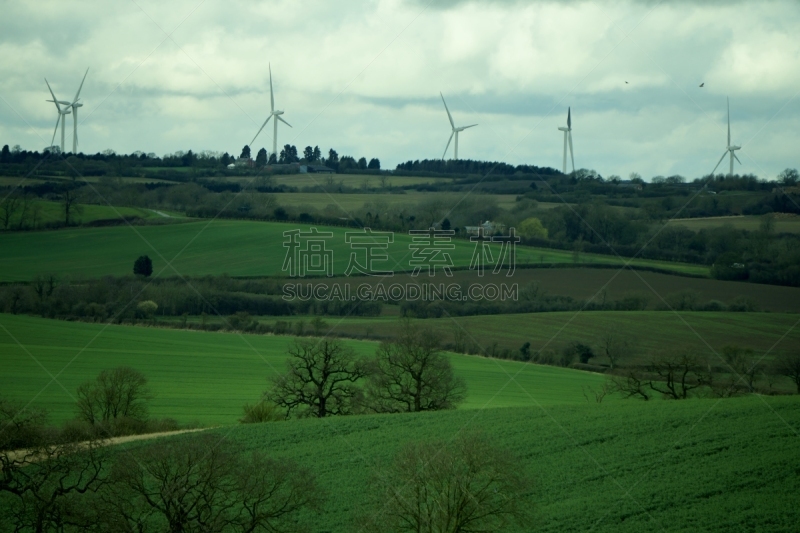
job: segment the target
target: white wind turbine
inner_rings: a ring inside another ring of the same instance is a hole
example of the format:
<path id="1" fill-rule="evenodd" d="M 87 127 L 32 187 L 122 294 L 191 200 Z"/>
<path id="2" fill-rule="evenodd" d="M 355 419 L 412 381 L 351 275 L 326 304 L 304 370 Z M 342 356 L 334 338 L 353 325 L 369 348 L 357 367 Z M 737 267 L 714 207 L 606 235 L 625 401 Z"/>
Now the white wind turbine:
<path id="1" fill-rule="evenodd" d="M 276 154 L 277 159 L 277 136 L 278 120 L 290 127 L 292 126 L 280 116 L 285 112 L 281 110 L 275 110 L 274 105 L 274 99 L 271 70 L 271 65 L 269 65 L 270 85 L 271 108 L 271 112 L 254 137 L 250 144 L 251 146 L 257 137 L 269 121 L 274 115 L 275 119 L 273 122 L 274 126 L 273 141 L 273 154 Z"/>
<path id="2" fill-rule="evenodd" d="M 456 127 L 453 120 L 442 94 L 440 91 L 440 95 L 444 104 L 451 126 L 452 130 L 451 135 L 444 151 L 442 159 L 444 158 L 454 135 L 455 136 L 454 155 L 454 160 L 458 160 L 458 134 L 466 129 L 479 125 L 477 124 L 461 127 Z"/>
<path id="3" fill-rule="evenodd" d="M 559 127 L 558 129 L 564 132 L 563 166 L 563 174 L 566 174 L 567 166 L 567 150 L 568 144 L 572 165 L 572 171 L 575 171 L 572 139 L 571 132 L 571 108 L 568 108 L 567 127 Z"/>
<path id="4" fill-rule="evenodd" d="M 728 115 L 728 123 L 727 146 L 720 159 L 711 174 L 713 175 L 717 168 L 725 157 L 727 155 L 729 155 L 730 159 L 729 177 L 733 175 L 734 159 L 741 164 L 741 162 L 735 154 L 735 151 L 741 149 L 741 146 L 731 145 L 730 118 L 730 113 L 729 98 L 727 105 Z"/>
<path id="5" fill-rule="evenodd" d="M 77 119 L 78 112 L 78 108 L 83 106 L 83 104 L 79 102 L 79 95 L 82 89 L 85 79 L 88 74 L 88 67 L 77 92 L 73 100 L 69 105 L 72 110 L 73 116 L 73 149 L 72 147 L 73 154 L 77 154 L 78 136 L 77 131 L 78 117 Z"/>
<path id="6" fill-rule="evenodd" d="M 60 121 L 61 124 L 61 145 L 60 143 L 61 153 L 64 153 L 65 133 L 65 127 L 66 115 L 71 113 L 70 108 L 71 102 L 58 101 L 45 77 L 46 84 L 51 93 L 53 100 L 46 100 L 49 102 L 53 102 L 57 108 L 59 115 L 55 127 L 53 137 L 51 140 L 51 145 L 52 147 L 58 127 Z M 62 103 L 65 106 L 62 110 Z"/>

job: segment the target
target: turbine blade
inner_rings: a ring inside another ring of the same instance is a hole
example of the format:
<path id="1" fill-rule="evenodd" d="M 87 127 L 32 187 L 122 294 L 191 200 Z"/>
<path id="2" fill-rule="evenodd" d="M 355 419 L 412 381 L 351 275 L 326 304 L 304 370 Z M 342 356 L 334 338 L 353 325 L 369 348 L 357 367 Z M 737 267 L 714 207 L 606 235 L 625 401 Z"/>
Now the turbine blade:
<path id="1" fill-rule="evenodd" d="M 730 147 L 731 143 L 730 122 L 730 113 L 729 98 L 725 97 L 727 98 L 727 119 L 728 126 L 727 141 L 727 146 Z"/>
<path id="2" fill-rule="evenodd" d="M 54 102 L 56 106 L 60 113 L 61 109 L 57 99 L 54 94 L 51 87 L 49 86 L 49 82 L 48 82 L 45 77 L 45 80 L 49 90 L 50 91 Z"/>
<path id="3" fill-rule="evenodd" d="M 273 115 L 270 114 L 256 134 L 250 144 L 251 145 L 252 145 L 257 137 L 261 132 L 263 129 L 267 124 L 272 117 Z"/>
<path id="4" fill-rule="evenodd" d="M 568 112 L 567 125 L 568 129 L 571 129 L 571 107 L 568 107 Z"/>
<path id="5" fill-rule="evenodd" d="M 89 67 L 86 71 L 78 90 L 72 103 L 73 104 L 77 102 L 83 85 L 85 81 L 85 79 L 88 74 Z"/>
<path id="6" fill-rule="evenodd" d="M 454 135 L 455 135 L 455 131 L 453 131 L 448 141 L 442 157 L 443 161 L 444 159 L 450 144 L 452 140 Z"/>
<path id="7" fill-rule="evenodd" d="M 742 163 L 739 159 L 738 156 L 735 155 L 735 151 L 734 153 L 734 157 L 739 164 L 743 164 Z"/>
<path id="8" fill-rule="evenodd" d="M 271 107 L 271 111 L 274 112 L 274 99 L 273 88 L 271 70 L 271 65 L 269 65 L 269 67 L 270 87 Z"/>
<path id="9" fill-rule="evenodd" d="M 285 124 L 290 127 L 293 127 L 290 124 L 281 117 L 280 116 L 276 116 L 278 117 L 276 118 Z"/>
<path id="10" fill-rule="evenodd" d="M 440 91 L 440 95 L 444 104 L 449 120 L 453 129 L 455 129 L 454 121 L 453 120 L 445 101 L 441 92 Z"/>
<path id="11" fill-rule="evenodd" d="M 51 145 L 49 146 L 53 146 L 53 144 L 58 128 L 59 123 L 61 118 L 61 114 L 59 113 L 57 121 L 55 127 L 52 139 L 51 140 Z"/>
<path id="12" fill-rule="evenodd" d="M 572 139 L 571 130 L 568 131 L 568 136 L 569 148 L 572 165 L 572 170 L 574 173 L 575 169 L 574 160 L 573 148 L 573 144 Z"/>
<path id="13" fill-rule="evenodd" d="M 723 154 L 718 162 L 714 168 L 711 173 L 711 175 L 714 175 L 714 173 L 728 152 L 728 150 L 726 150 Z"/>
<path id="14" fill-rule="evenodd" d="M 467 126 L 461 128 L 462 130 L 466 130 L 465 129 L 477 126 L 479 124 L 475 124 Z"/>

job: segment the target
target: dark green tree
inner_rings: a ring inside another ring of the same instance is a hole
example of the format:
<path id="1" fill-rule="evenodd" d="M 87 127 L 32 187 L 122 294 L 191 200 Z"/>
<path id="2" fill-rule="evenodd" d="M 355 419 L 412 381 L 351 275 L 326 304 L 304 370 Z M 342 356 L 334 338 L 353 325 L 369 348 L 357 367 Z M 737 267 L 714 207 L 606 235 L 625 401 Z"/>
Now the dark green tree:
<path id="1" fill-rule="evenodd" d="M 226 151 L 222 156 L 220 160 L 223 166 L 227 167 L 228 164 L 230 164 L 231 160 L 230 156 Z"/>
<path id="2" fill-rule="evenodd" d="M 269 155 L 268 164 L 277 164 L 277 158 L 275 153 L 273 153 Z"/>
<path id="3" fill-rule="evenodd" d="M 135 275 L 140 275 L 146 277 L 152 276 L 153 269 L 152 260 L 146 255 L 141 256 L 135 261 L 133 271 Z"/>
<path id="4" fill-rule="evenodd" d="M 358 160 L 358 168 L 363 170 L 367 169 L 368 166 L 366 158 L 362 157 Z"/>
<path id="5" fill-rule="evenodd" d="M 185 166 L 192 166 L 194 161 L 195 156 L 194 155 L 191 149 L 187 153 L 182 156 L 182 165 Z"/>
<path id="6" fill-rule="evenodd" d="M 368 168 L 371 169 L 378 170 L 382 167 L 380 167 L 380 162 L 378 158 L 373 158 L 369 161 Z"/>
<path id="7" fill-rule="evenodd" d="M 0 151 L 0 161 L 6 161 L 10 159 L 10 152 L 9 147 L 7 144 L 3 146 L 2 151 L 1 153 Z"/>
<path id="8" fill-rule="evenodd" d="M 310 146 L 308 146 L 304 149 L 303 156 L 307 163 L 308 162 L 313 162 L 314 160 L 314 149 Z"/>
<path id="9" fill-rule="evenodd" d="M 251 156 L 251 151 L 249 146 L 245 145 L 242 150 L 240 157 L 243 158 L 250 158 Z"/>
<path id="10" fill-rule="evenodd" d="M 441 228 L 441 229 L 446 231 L 451 229 L 451 223 L 448 218 L 446 218 L 442 221 Z"/>
<path id="11" fill-rule="evenodd" d="M 321 160 L 321 152 L 318 146 L 315 146 L 313 150 L 313 160 L 316 162 Z"/>
<path id="12" fill-rule="evenodd" d="M 255 160 L 256 166 L 261 167 L 265 166 L 267 162 L 267 153 L 266 149 L 262 147 L 258 152 Z"/>
<path id="13" fill-rule="evenodd" d="M 328 165 L 336 165 L 339 161 L 339 157 L 337 152 L 332 148 L 329 151 L 327 162 Z"/>

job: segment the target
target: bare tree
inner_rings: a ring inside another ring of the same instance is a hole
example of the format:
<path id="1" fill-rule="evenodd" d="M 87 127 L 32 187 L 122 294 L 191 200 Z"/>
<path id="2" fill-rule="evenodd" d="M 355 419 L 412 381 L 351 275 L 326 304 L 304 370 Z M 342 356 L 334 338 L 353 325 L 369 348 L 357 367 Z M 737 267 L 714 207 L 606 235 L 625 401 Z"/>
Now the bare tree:
<path id="1" fill-rule="evenodd" d="M 420 328 L 410 321 L 404 321 L 400 333 L 393 341 L 382 343 L 372 364 L 372 370 L 368 381 L 366 406 L 371 410 L 378 412 L 413 412 L 454 408 L 463 401 L 466 395 L 466 385 L 463 379 L 455 375 L 448 357 L 440 349 L 440 334 L 427 328 Z"/>
<path id="2" fill-rule="evenodd" d="M 0 201 L 0 222 L 6 230 L 10 227 L 13 217 L 18 209 L 21 199 L 21 197 L 17 194 L 12 193 L 8 195 Z"/>
<path id="3" fill-rule="evenodd" d="M 643 377 L 640 372 L 633 369 L 628 369 L 624 374 L 611 376 L 609 379 L 609 392 L 618 392 L 625 398 L 639 398 L 646 401 L 650 399 L 651 394 L 648 390 L 647 382 Z"/>
<path id="4" fill-rule="evenodd" d="M 797 393 L 800 394 L 800 352 L 796 352 L 779 358 L 776 363 L 776 369 L 779 374 L 789 377 L 793 381 L 797 388 Z"/>
<path id="5" fill-rule="evenodd" d="M 615 369 L 621 360 L 629 356 L 633 349 L 631 341 L 627 338 L 619 333 L 608 332 L 601 337 L 601 351 L 609 361 L 611 369 Z"/>
<path id="6" fill-rule="evenodd" d="M 723 356 L 733 372 L 731 380 L 731 388 L 735 389 L 740 381 L 744 381 L 746 387 L 749 392 L 754 392 L 756 383 L 763 373 L 764 366 L 753 350 L 748 348 L 747 349 L 736 346 L 725 346 L 722 351 Z"/>
<path id="7" fill-rule="evenodd" d="M 138 420 L 143 420 L 147 418 L 147 410 L 146 401 L 150 396 L 147 387 L 147 380 L 144 375 L 132 368 L 123 366 L 108 370 L 103 370 L 95 380 L 85 382 L 77 388 L 77 408 L 79 418 L 93 425 L 100 423 L 114 422 L 124 418 Z"/>
<path id="8" fill-rule="evenodd" d="M 82 207 L 80 204 L 80 196 L 76 190 L 68 188 L 65 188 L 61 194 L 60 200 L 65 218 L 65 225 L 69 227 L 73 215 L 80 214 L 82 211 Z"/>
<path id="9" fill-rule="evenodd" d="M 30 531 L 38 533 L 50 531 L 63 531 L 68 526 L 79 528 L 86 524 L 86 517 L 78 499 L 101 488 L 105 482 L 105 467 L 107 456 L 101 442 L 92 440 L 78 444 L 58 442 L 54 433 L 45 426 L 46 413 L 36 410 L 31 411 L 11 402 L 0 400 L 0 524 L 11 525 L 13 531 Z"/>
<path id="10" fill-rule="evenodd" d="M 102 530 L 130 532 L 167 531 L 174 533 L 191 531 L 216 532 L 236 531 L 246 533 L 261 531 L 274 533 L 305 531 L 306 509 L 317 509 L 323 499 L 312 474 L 292 461 L 268 459 L 260 451 L 243 457 L 234 446 L 214 435 L 201 435 L 160 442 L 129 453 L 120 454 L 112 468 L 111 485 L 104 495 L 103 513 L 99 518 Z"/>
<path id="11" fill-rule="evenodd" d="M 339 340 L 323 339 L 310 339 L 308 340 L 296 340 L 289 348 L 290 357 L 287 361 L 287 373 L 274 377 L 272 389 L 265 393 L 265 398 L 286 410 L 287 419 L 295 411 L 299 411 L 300 416 L 324 417 L 330 415 L 351 414 L 354 402 L 362 392 L 355 384 L 366 375 L 366 368 L 362 361 L 357 358 L 354 351 Z"/>
<path id="12" fill-rule="evenodd" d="M 498 532 L 513 524 L 527 530 L 530 526 L 529 504 L 526 500 L 531 491 L 532 483 L 517 459 L 507 450 L 496 448 L 486 438 L 475 435 L 461 436 L 454 442 L 409 443 L 398 453 L 392 465 L 375 477 L 369 492 L 373 498 L 374 513 L 362 520 L 363 530 L 376 532 L 457 533 Z"/>
<path id="13" fill-rule="evenodd" d="M 655 380 L 648 380 L 648 385 L 650 389 L 661 394 L 666 398 L 673 399 L 686 399 L 691 391 L 712 384 L 708 373 L 698 362 L 696 357 L 686 352 L 679 352 L 654 357 L 648 369 L 661 379 Z"/>

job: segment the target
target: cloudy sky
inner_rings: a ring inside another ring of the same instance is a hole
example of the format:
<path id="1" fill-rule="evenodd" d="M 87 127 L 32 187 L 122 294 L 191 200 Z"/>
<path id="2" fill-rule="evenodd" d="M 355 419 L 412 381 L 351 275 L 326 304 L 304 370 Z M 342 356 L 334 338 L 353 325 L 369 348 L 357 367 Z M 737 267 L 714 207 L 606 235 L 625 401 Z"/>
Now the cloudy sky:
<path id="1" fill-rule="evenodd" d="M 565 124 L 568 105 L 572 107 L 576 168 L 593 168 L 605 176 L 638 172 L 645 176 L 681 174 L 693 178 L 710 172 L 726 147 L 726 96 L 731 97 L 732 142 L 741 145 L 739 170 L 770 179 L 786 167 L 800 167 L 800 2 L 676 1 L 581 2 L 417 0 L 337 1 L 331 0 L 281 1 L 153 0 L 5 2 L 0 29 L 0 143 L 38 150 L 50 144 L 57 115 L 43 78 L 48 78 L 59 99 L 72 100 L 86 67 L 91 67 L 83 91 L 79 122 L 80 150 L 93 153 L 110 148 L 125 153 L 139 150 L 163 154 L 186 149 L 236 152 L 249 142 L 269 112 L 268 62 L 273 70 L 276 104 L 292 127 L 279 130 L 279 144 L 314 145 L 355 156 L 378 157 L 386 169 L 408 159 L 441 158 L 450 130 L 439 92 L 444 93 L 457 125 L 480 124 L 460 136 L 460 157 L 560 167 L 563 138 L 557 128 Z M 253 146 L 272 148 L 271 125 L 259 137 Z"/>

